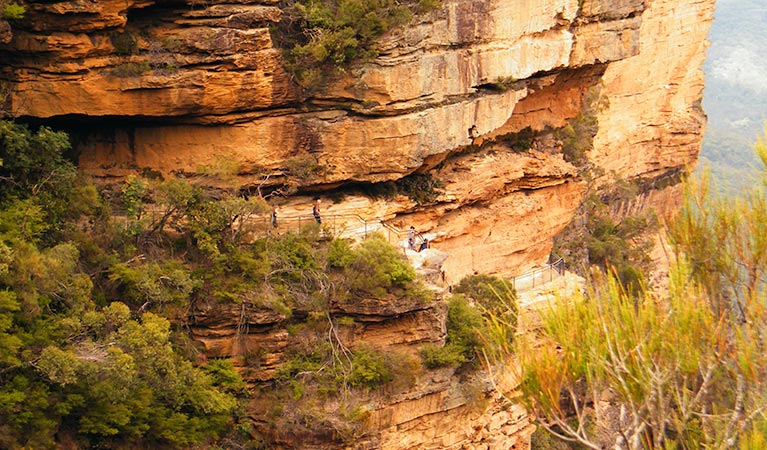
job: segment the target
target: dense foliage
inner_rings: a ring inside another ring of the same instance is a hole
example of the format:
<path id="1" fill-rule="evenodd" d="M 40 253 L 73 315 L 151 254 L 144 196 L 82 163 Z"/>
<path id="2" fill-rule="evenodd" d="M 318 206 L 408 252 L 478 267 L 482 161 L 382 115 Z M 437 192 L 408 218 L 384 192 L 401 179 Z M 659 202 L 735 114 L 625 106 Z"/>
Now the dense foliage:
<path id="1" fill-rule="evenodd" d="M 444 346 L 426 345 L 421 349 L 420 354 L 426 368 L 433 368 L 449 366 L 456 367 L 477 367 L 485 361 L 484 357 L 491 353 L 510 350 L 516 329 L 517 317 L 516 293 L 503 279 L 487 275 L 472 275 L 464 278 L 453 290 L 454 295 L 448 300 L 448 315 L 446 324 L 447 338 Z"/>
<path id="2" fill-rule="evenodd" d="M 26 12 L 25 7 L 15 2 L 8 2 L 4 1 L 0 3 L 0 16 L 5 20 L 19 20 L 23 18 Z"/>
<path id="3" fill-rule="evenodd" d="M 252 396 L 230 361 L 214 359 L 199 365 L 191 361 L 199 352 L 185 330 L 198 304 L 218 303 L 247 311 L 272 311 L 287 326 L 286 361 L 279 369 L 269 395 L 277 400 L 263 404 L 277 425 L 300 431 L 320 411 L 326 426 L 345 438 L 353 436 L 369 414 L 349 396 L 350 391 L 408 388 L 422 366 L 416 357 L 364 347 L 346 348 L 337 330 L 354 328 L 354 318 L 332 311 L 331 305 L 338 302 L 431 303 L 432 295 L 417 282 L 414 270 L 399 252 L 376 234 L 355 246 L 312 224 L 295 233 L 276 234 L 255 217 L 270 210 L 261 198 L 241 198 L 236 190 L 208 190 L 189 179 L 153 179 L 131 176 L 122 183 L 99 190 L 79 173 L 65 155 L 70 146 L 66 135 L 43 127 L 36 129 L 0 120 L 0 399 L 0 448 L 52 448 L 64 441 L 86 448 L 120 448 L 137 443 L 145 447 L 182 448 L 219 442 L 225 446 L 257 445 L 241 401 Z M 244 357 L 249 367 L 258 367 L 261 354 L 257 348 Z M 321 405 L 328 399 L 337 408 L 326 412 Z M 211 169 L 206 177 L 227 175 Z"/>
<path id="4" fill-rule="evenodd" d="M 635 449 L 763 448 L 767 426 L 767 349 L 764 337 L 767 332 L 767 284 L 767 191 L 764 183 L 739 199 L 724 199 L 709 195 L 706 183 L 688 193 L 686 205 L 667 226 L 674 256 L 667 289 L 655 293 L 642 289 L 629 293 L 613 278 L 595 279 L 585 294 L 562 300 L 543 316 L 545 342 L 524 340 L 517 351 L 525 370 L 521 390 L 541 425 L 555 435 L 588 448 L 617 447 Z M 767 144 L 760 142 L 760 156 L 767 164 Z"/>
<path id="5" fill-rule="evenodd" d="M 93 239 L 98 227 L 107 227 L 109 218 L 95 188 L 79 177 L 73 165 L 62 156 L 69 146 L 67 136 L 44 127 L 35 130 L 3 120 L 0 124 L 1 183 L 0 188 L 0 425 L 0 445 L 4 448 L 50 448 L 66 437 L 87 445 L 109 446 L 132 440 L 181 448 L 216 436 L 225 431 L 237 402 L 234 394 L 243 388 L 230 364 L 218 360 L 209 366 L 195 367 L 173 348 L 171 322 L 153 313 L 130 308 L 140 301 L 162 302 L 174 298 L 165 291 L 178 291 L 178 287 L 160 280 L 159 270 L 133 274 L 125 260 L 132 252 L 110 246 L 95 252 Z M 132 279 L 127 296 L 109 294 L 93 284 L 108 282 L 110 277 L 95 275 L 111 273 L 113 277 Z"/>
<path id="6" fill-rule="evenodd" d="M 605 189 L 598 195 L 595 191 L 586 196 L 577 213 L 582 219 L 571 222 L 555 239 L 553 253 L 563 258 L 570 270 L 581 275 L 586 275 L 594 268 L 613 274 L 629 292 L 636 292 L 646 283 L 645 274 L 651 265 L 649 254 L 653 244 L 653 236 L 647 231 L 656 229 L 659 221 L 652 211 L 631 215 L 618 219 L 609 205 L 619 205 L 636 197 L 639 192 L 639 186 L 633 183 L 618 181 L 613 184 L 610 190 Z"/>

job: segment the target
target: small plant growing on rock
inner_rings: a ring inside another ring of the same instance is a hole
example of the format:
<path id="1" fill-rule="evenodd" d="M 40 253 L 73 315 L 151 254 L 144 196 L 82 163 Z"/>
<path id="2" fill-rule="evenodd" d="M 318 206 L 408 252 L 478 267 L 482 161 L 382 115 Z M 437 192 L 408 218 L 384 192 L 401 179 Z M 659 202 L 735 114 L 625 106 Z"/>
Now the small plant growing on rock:
<path id="1" fill-rule="evenodd" d="M 297 184 L 303 184 L 310 180 L 321 173 L 322 169 L 319 165 L 316 158 L 309 154 L 305 154 L 290 158 L 284 162 L 290 178 Z"/>
<path id="2" fill-rule="evenodd" d="M 398 180 L 374 184 L 364 190 L 370 195 L 390 199 L 398 195 L 405 195 L 412 200 L 419 204 L 429 204 L 435 202 L 440 194 L 440 189 L 444 187 L 444 183 L 440 180 L 429 174 L 413 174 Z"/>
<path id="3" fill-rule="evenodd" d="M 505 143 L 514 152 L 524 152 L 531 149 L 533 147 L 536 137 L 536 133 L 529 127 L 527 127 L 516 133 L 510 133 L 499 137 L 499 141 Z"/>
<path id="4" fill-rule="evenodd" d="M 135 34 L 128 32 L 121 33 L 114 33 L 109 36 L 117 55 L 125 56 L 136 55 L 139 51 L 138 39 Z"/>
<path id="5" fill-rule="evenodd" d="M 601 86 L 593 86 L 585 95 L 582 108 L 578 115 L 569 121 L 567 125 L 555 131 L 553 136 L 562 142 L 562 150 L 565 160 L 579 166 L 583 166 L 587 163 L 586 154 L 593 146 L 593 139 L 598 131 L 598 123 L 597 114 L 602 110 L 608 106 L 606 97 L 601 96 Z"/>
<path id="6" fill-rule="evenodd" d="M 498 90 L 501 91 L 507 91 L 516 88 L 518 80 L 512 76 L 499 76 L 492 85 Z"/>
<path id="7" fill-rule="evenodd" d="M 139 76 L 151 70 L 151 67 L 149 63 L 145 61 L 140 62 L 128 62 L 117 65 L 111 72 L 112 75 L 119 78 L 127 78 Z"/>
<path id="8" fill-rule="evenodd" d="M 12 3 L 7 3 L 2 6 L 2 19 L 7 20 L 19 20 L 23 18 L 26 12 L 25 7 L 14 2 Z"/>

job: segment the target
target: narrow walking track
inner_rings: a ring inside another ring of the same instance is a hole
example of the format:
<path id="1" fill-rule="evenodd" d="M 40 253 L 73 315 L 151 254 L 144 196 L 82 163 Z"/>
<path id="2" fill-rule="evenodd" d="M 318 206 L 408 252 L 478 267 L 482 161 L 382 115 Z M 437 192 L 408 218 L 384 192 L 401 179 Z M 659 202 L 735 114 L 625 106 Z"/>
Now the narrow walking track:
<path id="1" fill-rule="evenodd" d="M 332 236 L 357 240 L 365 239 L 371 233 L 378 233 L 384 236 L 389 243 L 401 249 L 415 269 L 437 288 L 446 288 L 440 265 L 449 257 L 448 253 L 436 249 L 428 248 L 420 252 L 409 249 L 408 231 L 400 229 L 380 219 L 369 220 L 356 213 L 344 213 L 342 214 L 321 214 L 322 227 Z M 299 232 L 310 227 L 317 226 L 316 218 L 310 214 L 294 215 L 278 216 L 275 227 L 270 217 L 251 218 L 245 225 L 246 231 L 256 235 L 268 235 L 272 233 Z M 510 279 L 517 293 L 533 290 L 556 280 L 564 275 L 564 261 L 560 258 L 552 263 L 548 263 L 543 267 L 533 269 Z M 432 242 L 439 236 L 434 233 L 416 233 L 416 249 L 425 240 Z"/>

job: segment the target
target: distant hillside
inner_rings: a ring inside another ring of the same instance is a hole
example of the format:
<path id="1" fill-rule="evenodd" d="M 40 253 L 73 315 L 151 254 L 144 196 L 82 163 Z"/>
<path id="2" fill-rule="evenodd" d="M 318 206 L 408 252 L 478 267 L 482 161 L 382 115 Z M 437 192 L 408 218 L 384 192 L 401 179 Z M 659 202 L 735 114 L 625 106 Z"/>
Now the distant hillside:
<path id="1" fill-rule="evenodd" d="M 762 0 L 717 0 L 715 18 L 709 37 L 711 43 L 704 69 L 706 77 L 703 105 L 709 119 L 707 132 L 704 139 L 699 168 L 710 167 L 713 174 L 732 188 L 737 189 L 750 180 L 758 163 L 752 147 L 756 137 L 763 129 L 763 125 L 767 117 L 767 60 L 763 57 L 767 42 L 767 4 Z"/>

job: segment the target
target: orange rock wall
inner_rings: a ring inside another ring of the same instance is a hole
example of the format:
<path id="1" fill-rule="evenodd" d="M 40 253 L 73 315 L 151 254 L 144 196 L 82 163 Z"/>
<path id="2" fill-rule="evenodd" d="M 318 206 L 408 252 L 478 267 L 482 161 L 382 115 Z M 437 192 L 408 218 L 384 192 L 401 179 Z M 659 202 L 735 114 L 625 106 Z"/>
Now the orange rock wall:
<path id="1" fill-rule="evenodd" d="M 293 84 L 267 29 L 283 15 L 275 0 L 215 0 L 210 2 L 168 3 L 158 0 L 69 1 L 29 4 L 27 17 L 9 29 L 0 25 L 0 78 L 13 86 L 4 108 L 23 120 L 47 120 L 75 131 L 81 168 L 107 181 L 147 169 L 164 176 L 205 172 L 221 164 L 234 164 L 240 185 L 277 187 L 288 180 L 290 158 L 309 156 L 321 170 L 300 182 L 297 194 L 279 201 L 282 214 L 307 214 L 313 197 L 335 190 L 350 194 L 337 202 L 325 201 L 325 214 L 355 214 L 373 223 L 382 219 L 404 230 L 411 225 L 433 237 L 433 246 L 449 255 L 442 268 L 448 284 L 474 272 L 516 275 L 546 262 L 554 236 L 571 221 L 586 189 L 578 168 L 564 160 L 560 145 L 545 136 L 527 148 L 515 150 L 506 138 L 527 128 L 540 132 L 561 127 L 581 112 L 586 94 L 598 88 L 604 100 L 588 162 L 603 169 L 606 178 L 653 180 L 695 165 L 705 121 L 700 105 L 705 38 L 712 18 L 714 0 L 442 0 L 442 7 L 383 37 L 375 60 L 348 69 L 345 76 L 309 97 Z M 428 448 L 527 448 L 532 427 L 524 413 L 490 390 L 482 390 L 485 407 L 480 410 L 452 373 L 437 373 L 420 380 L 413 389 L 395 398 L 370 398 L 375 432 L 359 440 L 359 448 L 411 449 Z M 248 311 L 249 333 L 239 334 L 243 311 L 198 310 L 192 334 L 210 357 L 234 357 L 251 383 L 268 383 L 285 359 L 286 318 L 269 311 Z M 418 344 L 444 340 L 444 309 L 400 305 L 393 309 L 369 305 L 354 311 L 358 323 L 342 333 L 350 347 L 359 343 L 416 354 Z M 399 179 L 414 173 L 427 173 L 442 183 L 436 202 L 422 206 L 405 196 L 376 200 L 346 188 Z M 258 368 L 247 365 L 245 356 L 256 348 L 261 356 Z M 467 130 L 474 125 L 479 136 L 472 140 Z M 345 313 L 356 305 L 334 305 Z"/>

